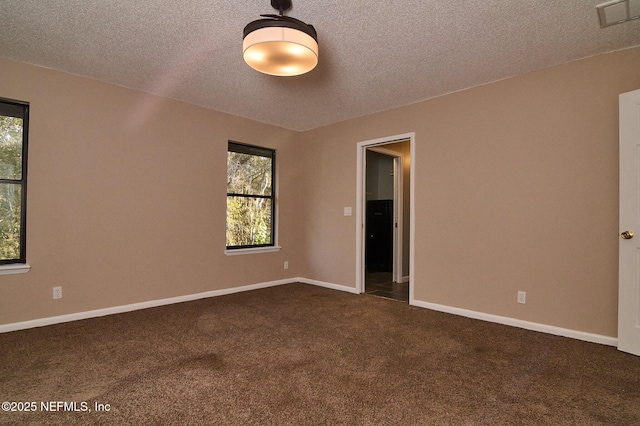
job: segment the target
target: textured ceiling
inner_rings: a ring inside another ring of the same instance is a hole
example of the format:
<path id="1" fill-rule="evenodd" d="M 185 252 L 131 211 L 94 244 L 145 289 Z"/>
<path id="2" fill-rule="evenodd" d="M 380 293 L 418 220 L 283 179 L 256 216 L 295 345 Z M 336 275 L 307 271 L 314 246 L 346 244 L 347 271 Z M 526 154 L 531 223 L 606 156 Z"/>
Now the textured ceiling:
<path id="1" fill-rule="evenodd" d="M 92 78 L 175 99 L 294 130 L 306 130 L 400 106 L 448 93 L 598 54 L 640 45 L 640 20 L 600 29 L 595 6 L 604 0 L 360 0 L 293 0 L 293 8 L 285 14 L 312 24 L 318 32 L 321 62 L 313 72 L 297 77 L 276 77 L 263 75 L 249 68 L 242 60 L 242 28 L 261 14 L 274 12 L 268 0 L 221 1 L 217 0 L 109 0 L 2 0 L 0 7 L 0 56 Z"/>

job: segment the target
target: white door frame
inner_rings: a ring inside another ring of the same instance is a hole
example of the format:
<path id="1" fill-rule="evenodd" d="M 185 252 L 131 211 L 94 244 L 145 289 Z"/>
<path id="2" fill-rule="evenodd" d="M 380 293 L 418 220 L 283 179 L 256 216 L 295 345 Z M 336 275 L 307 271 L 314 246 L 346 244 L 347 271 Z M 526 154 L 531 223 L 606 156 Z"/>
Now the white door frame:
<path id="1" fill-rule="evenodd" d="M 393 246 L 392 277 L 393 281 L 399 283 L 403 281 L 403 179 L 403 163 L 404 159 L 402 154 L 385 148 L 382 146 L 366 147 L 365 149 L 389 156 L 393 158 L 394 187 L 393 206 Z M 366 230 L 366 195 L 365 197 L 364 211 L 365 221 L 364 225 Z M 366 159 L 365 161 L 365 192 L 366 190 Z"/>
<path id="2" fill-rule="evenodd" d="M 366 181 L 366 148 L 380 147 L 383 145 L 397 142 L 410 141 L 410 159 L 411 163 L 410 174 L 410 224 L 409 275 L 410 279 L 409 284 L 409 303 L 413 305 L 414 297 L 415 273 L 414 250 L 415 216 L 414 212 L 415 200 L 415 132 L 386 137 L 357 143 L 356 210 L 356 289 L 359 294 L 365 292 L 365 273 L 364 269 L 365 241 L 365 236 L 364 227 L 367 219 L 364 217 L 366 197 L 365 191 Z"/>

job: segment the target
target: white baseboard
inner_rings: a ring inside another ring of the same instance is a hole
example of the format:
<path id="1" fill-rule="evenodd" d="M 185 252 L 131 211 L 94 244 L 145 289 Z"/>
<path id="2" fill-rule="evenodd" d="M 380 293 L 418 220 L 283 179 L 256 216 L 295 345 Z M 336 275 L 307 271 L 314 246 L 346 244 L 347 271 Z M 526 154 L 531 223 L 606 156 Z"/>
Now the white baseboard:
<path id="1" fill-rule="evenodd" d="M 410 281 L 410 276 L 403 276 L 402 281 L 404 283 L 406 283 Z"/>
<path id="2" fill-rule="evenodd" d="M 572 338 L 584 341 L 612 346 L 617 346 L 617 338 L 573 330 L 537 323 L 506 317 L 442 305 L 417 300 L 413 299 L 410 303 L 415 306 L 461 316 L 525 329 L 535 331 L 566 337 Z"/>
<path id="3" fill-rule="evenodd" d="M 244 286 L 211 291 L 163 299 L 149 301 L 82 312 L 15 323 L 0 325 L 0 333 L 8 332 L 50 325 L 85 319 L 98 317 L 150 308 L 172 304 L 225 295 L 297 282 L 297 278 L 253 284 Z"/>
<path id="4" fill-rule="evenodd" d="M 359 294 L 356 288 L 332 283 L 308 279 L 301 277 L 260 283 L 175 297 L 76 313 L 27 321 L 0 325 L 0 333 L 15 331 L 73 321 L 121 313 L 207 298 L 242 292 L 298 282 L 355 294 Z M 583 332 L 510 318 L 416 300 L 412 298 L 410 305 L 485 321 L 556 335 L 612 346 L 617 346 L 617 338 Z"/>
<path id="5" fill-rule="evenodd" d="M 337 284 L 314 280 L 299 277 L 295 279 L 299 282 L 318 286 L 332 289 L 336 290 L 343 291 L 355 294 L 360 294 L 355 287 L 351 287 Z"/>

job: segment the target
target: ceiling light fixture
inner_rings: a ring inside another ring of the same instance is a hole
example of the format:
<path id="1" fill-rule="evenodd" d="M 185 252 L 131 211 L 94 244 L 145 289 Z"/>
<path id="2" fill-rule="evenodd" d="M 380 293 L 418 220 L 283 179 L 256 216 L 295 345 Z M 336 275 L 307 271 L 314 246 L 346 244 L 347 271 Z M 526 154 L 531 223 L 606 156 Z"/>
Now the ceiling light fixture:
<path id="1" fill-rule="evenodd" d="M 243 30 L 243 56 L 246 63 L 257 71 L 270 75 L 281 76 L 293 76 L 306 73 L 314 69 L 318 62 L 318 52 L 317 33 L 313 26 L 293 18 L 284 16 L 283 12 L 291 8 L 291 0 L 271 0 L 271 4 L 274 9 L 279 10 L 280 15 L 259 15 L 264 18 L 249 23 Z"/>

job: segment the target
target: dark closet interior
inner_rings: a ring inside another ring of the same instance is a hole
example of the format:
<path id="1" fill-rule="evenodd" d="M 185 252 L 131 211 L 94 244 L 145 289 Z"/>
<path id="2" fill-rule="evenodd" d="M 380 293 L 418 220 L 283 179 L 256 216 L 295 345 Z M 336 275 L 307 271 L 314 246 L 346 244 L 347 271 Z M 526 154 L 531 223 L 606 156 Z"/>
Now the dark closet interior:
<path id="1" fill-rule="evenodd" d="M 393 200 L 367 200 L 366 237 L 366 249 L 365 262 L 367 271 L 376 272 L 392 272 L 393 268 Z"/>

